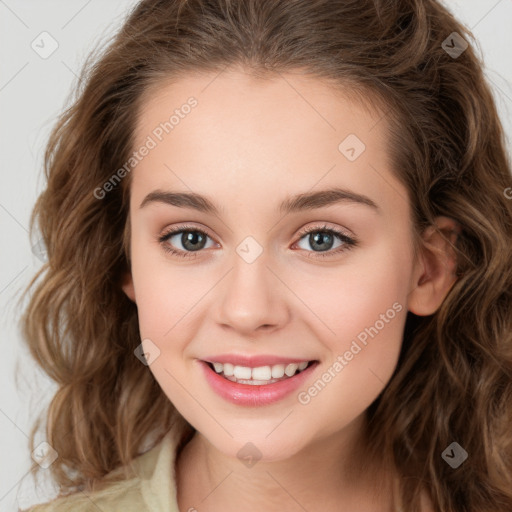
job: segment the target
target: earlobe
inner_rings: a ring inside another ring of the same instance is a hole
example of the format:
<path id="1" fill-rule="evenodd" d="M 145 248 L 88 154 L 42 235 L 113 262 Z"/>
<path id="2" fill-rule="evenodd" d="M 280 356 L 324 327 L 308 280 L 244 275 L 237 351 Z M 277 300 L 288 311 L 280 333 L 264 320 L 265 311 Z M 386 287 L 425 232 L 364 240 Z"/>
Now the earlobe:
<path id="1" fill-rule="evenodd" d="M 132 275 L 130 271 L 127 271 L 123 276 L 122 284 L 121 285 L 122 289 L 127 296 L 135 303 L 136 303 L 135 297 L 135 293 Z"/>
<path id="2" fill-rule="evenodd" d="M 422 235 L 423 244 L 413 273 L 412 290 L 409 294 L 408 301 L 408 310 L 419 316 L 426 316 L 435 313 L 457 279 L 456 272 L 457 262 L 456 253 L 453 247 L 461 230 L 459 224 L 453 219 L 441 216 L 434 219 L 437 227 L 429 226 Z"/>

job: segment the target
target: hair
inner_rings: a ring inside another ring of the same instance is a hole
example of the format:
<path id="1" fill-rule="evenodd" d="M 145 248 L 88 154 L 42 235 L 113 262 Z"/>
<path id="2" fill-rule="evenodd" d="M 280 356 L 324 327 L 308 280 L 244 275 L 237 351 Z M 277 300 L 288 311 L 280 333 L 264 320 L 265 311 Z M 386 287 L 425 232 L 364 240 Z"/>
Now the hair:
<path id="1" fill-rule="evenodd" d="M 505 192 L 512 180 L 505 148 L 505 137 L 489 85 L 483 76 L 483 63 L 471 44 L 455 59 L 442 48 L 443 41 L 455 31 L 468 42 L 476 41 L 472 33 L 435 0 L 145 0 L 134 6 L 122 28 L 96 58 L 85 63 L 74 101 L 63 113 L 52 131 L 45 154 L 46 187 L 36 202 L 31 219 L 31 234 L 37 223 L 49 257 L 26 290 L 32 294 L 22 320 L 23 333 L 34 359 L 59 386 L 45 414 L 47 439 L 60 456 L 49 468 L 63 495 L 98 487 L 111 470 L 126 465 L 164 436 L 174 422 L 181 422 L 190 434 L 194 429 L 182 418 L 149 371 L 133 354 L 140 342 L 137 309 L 121 289 L 122 276 L 130 269 L 128 213 L 129 209 L 130 173 L 99 200 L 95 192 L 129 159 L 134 149 L 134 133 L 146 95 L 157 87 L 190 74 L 239 68 L 259 78 L 277 78 L 283 73 L 297 73 L 321 80 L 380 112 L 387 128 L 392 171 L 408 190 L 415 235 L 419 236 L 440 214 L 456 220 L 462 228 L 453 246 L 457 257 L 457 280 L 434 315 L 419 317 L 408 311 L 399 361 L 390 382 L 366 412 L 368 453 L 393 462 L 400 477 L 400 497 L 407 512 L 419 512 L 421 488 L 427 489 L 436 511 L 512 511 L 512 250 L 512 203 Z M 469 453 L 469 460 L 454 471 L 440 455 L 455 440 Z M 39 417 L 31 432 L 31 449 L 41 421 Z"/>

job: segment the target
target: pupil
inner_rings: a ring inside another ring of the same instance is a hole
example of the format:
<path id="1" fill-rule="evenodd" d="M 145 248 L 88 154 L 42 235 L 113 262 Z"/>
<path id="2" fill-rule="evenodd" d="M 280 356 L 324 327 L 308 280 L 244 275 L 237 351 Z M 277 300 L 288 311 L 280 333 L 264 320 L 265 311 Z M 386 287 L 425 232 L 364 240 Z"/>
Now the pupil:
<path id="1" fill-rule="evenodd" d="M 201 249 L 204 244 L 204 237 L 201 233 L 188 231 L 183 233 L 181 242 L 186 249 L 193 251 Z M 197 247 L 198 242 L 203 242 L 203 244 Z"/>
<path id="2" fill-rule="evenodd" d="M 323 250 L 330 249 L 332 245 L 333 240 L 333 236 L 329 233 L 325 232 L 317 232 L 319 233 L 310 235 L 310 243 L 313 248 L 317 247 L 318 249 Z M 326 237 L 327 243 L 325 240 Z"/>

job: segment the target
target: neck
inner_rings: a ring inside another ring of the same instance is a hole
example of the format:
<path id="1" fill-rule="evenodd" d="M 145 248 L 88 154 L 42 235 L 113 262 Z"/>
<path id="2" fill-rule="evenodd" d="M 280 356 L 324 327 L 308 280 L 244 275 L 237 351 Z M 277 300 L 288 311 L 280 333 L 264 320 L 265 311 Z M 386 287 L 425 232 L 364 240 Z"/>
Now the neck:
<path id="1" fill-rule="evenodd" d="M 270 461 L 260 460 L 251 467 L 247 467 L 237 458 L 230 457 L 219 451 L 198 431 L 179 453 L 176 463 L 176 476 L 179 509 L 184 511 L 195 510 L 243 510 L 249 512 L 264 510 L 268 512 L 283 511 L 283 504 L 288 503 L 285 510 L 332 511 L 388 512 L 393 510 L 392 495 L 392 472 L 382 464 L 370 463 L 365 455 L 362 433 L 364 429 L 364 417 L 362 416 L 342 431 L 328 435 L 312 443 L 286 460 Z"/>

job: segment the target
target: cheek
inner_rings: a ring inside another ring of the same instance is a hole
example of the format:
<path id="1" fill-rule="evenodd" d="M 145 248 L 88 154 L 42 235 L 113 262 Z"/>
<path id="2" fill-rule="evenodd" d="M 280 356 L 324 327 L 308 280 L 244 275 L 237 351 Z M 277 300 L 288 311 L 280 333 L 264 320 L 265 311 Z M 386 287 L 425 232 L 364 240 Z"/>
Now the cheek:
<path id="1" fill-rule="evenodd" d="M 407 251 L 400 251 L 384 245 L 371 253 L 352 260 L 350 265 L 336 269 L 323 282 L 323 286 L 313 286 L 313 282 L 307 282 L 297 293 L 308 297 L 307 306 L 321 317 L 308 325 L 315 326 L 315 337 L 321 342 L 323 350 L 328 354 L 324 362 L 324 376 L 310 395 L 307 389 L 303 402 L 315 401 L 318 407 L 326 406 L 325 414 L 330 414 L 329 404 L 340 403 L 349 418 L 361 412 L 378 396 L 395 370 L 401 347 L 407 310 L 405 306 L 412 264 Z"/>
<path id="2" fill-rule="evenodd" d="M 384 337 L 388 331 L 392 339 L 397 333 L 401 333 L 400 321 L 395 321 L 397 312 L 404 311 L 412 267 L 411 260 L 407 251 L 394 249 L 387 244 L 382 244 L 373 250 L 356 252 L 338 266 L 319 272 L 314 272 L 295 280 L 294 291 L 308 307 L 307 311 L 315 312 L 317 319 L 311 314 L 310 325 L 318 325 L 317 336 L 334 350 L 343 350 L 349 342 L 363 332 L 360 339 L 364 339 L 365 330 L 375 325 L 379 331 L 379 337 Z"/>
<path id="3" fill-rule="evenodd" d="M 343 292 L 333 293 L 332 299 L 338 299 L 337 304 L 318 298 L 319 303 L 323 302 L 332 314 L 330 322 L 333 334 L 324 328 L 319 328 L 316 335 L 327 354 L 317 376 L 303 389 L 299 390 L 297 397 L 299 403 L 304 407 L 305 421 L 313 425 L 316 417 L 326 418 L 321 429 L 326 436 L 342 428 L 365 411 L 384 389 L 395 370 L 401 347 L 405 320 L 407 311 L 404 305 L 403 292 L 397 284 L 384 279 L 376 282 L 377 275 L 375 279 L 357 280 L 358 293 L 350 293 L 353 282 L 347 284 Z"/>
<path id="4" fill-rule="evenodd" d="M 190 404 L 190 394 L 197 395 L 193 388 L 197 383 L 189 379 L 190 367 L 183 364 L 188 345 L 198 327 L 197 314 L 200 298 L 206 294 L 211 286 L 204 277 L 199 280 L 192 270 L 188 271 L 183 267 L 173 266 L 163 258 L 149 262 L 143 258 L 138 259 L 135 253 L 133 260 L 133 271 L 135 284 L 140 335 L 142 340 L 151 340 L 149 352 L 154 351 L 159 355 L 151 363 L 148 368 L 166 395 L 176 408 L 181 411 L 196 411 Z"/>
<path id="5" fill-rule="evenodd" d="M 173 338 L 173 333 L 182 329 L 188 322 L 189 311 L 193 317 L 194 307 L 211 286 L 207 279 L 207 271 L 198 272 L 193 266 L 182 265 L 167 260 L 163 251 L 159 254 L 152 249 L 145 251 L 141 250 L 135 245 L 132 258 L 132 273 L 135 285 L 136 299 L 141 336 L 158 339 L 162 341 Z M 153 251 L 153 255 L 147 254 Z"/>

